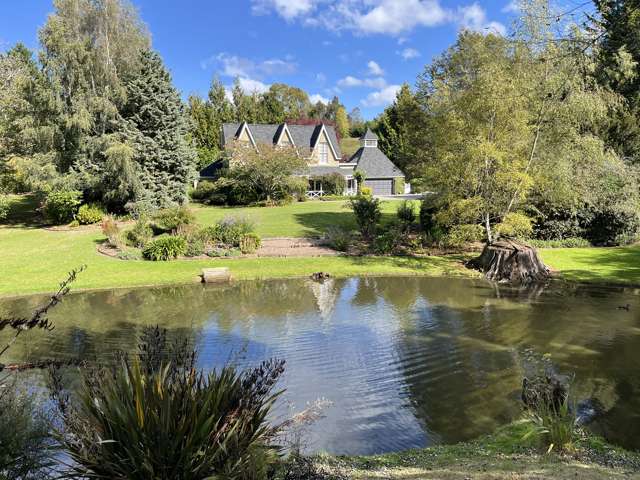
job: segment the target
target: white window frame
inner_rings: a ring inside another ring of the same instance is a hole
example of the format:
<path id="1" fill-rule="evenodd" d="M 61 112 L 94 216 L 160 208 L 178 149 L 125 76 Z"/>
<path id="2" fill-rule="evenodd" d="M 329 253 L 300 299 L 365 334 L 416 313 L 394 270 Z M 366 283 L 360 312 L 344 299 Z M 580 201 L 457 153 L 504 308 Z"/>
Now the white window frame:
<path id="1" fill-rule="evenodd" d="M 319 161 L 318 159 L 319 164 L 328 164 L 328 160 L 329 154 L 328 156 L 329 147 L 327 143 L 326 142 L 323 142 L 319 143 Z"/>

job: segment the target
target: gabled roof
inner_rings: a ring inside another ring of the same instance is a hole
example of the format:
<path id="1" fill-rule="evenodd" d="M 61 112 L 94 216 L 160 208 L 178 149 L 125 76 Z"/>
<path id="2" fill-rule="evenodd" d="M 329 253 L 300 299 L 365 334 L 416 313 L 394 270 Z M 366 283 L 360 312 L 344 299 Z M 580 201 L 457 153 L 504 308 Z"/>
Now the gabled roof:
<path id="1" fill-rule="evenodd" d="M 321 124 L 317 125 L 294 125 L 286 124 L 287 129 L 291 135 L 296 148 L 305 148 L 311 150 L 314 148 L 322 130 L 324 128 L 331 146 L 337 158 L 341 159 L 341 151 L 335 130 L 333 126 Z M 257 144 L 275 144 L 279 139 L 285 126 L 285 124 L 246 124 L 251 136 Z M 225 123 L 222 128 L 223 132 L 223 145 L 231 144 L 236 137 L 241 133 L 242 123 Z"/>
<path id="2" fill-rule="evenodd" d="M 377 148 L 370 148 L 360 147 L 356 153 L 351 157 L 350 162 L 357 163 L 356 170 L 362 171 L 367 179 L 382 178 L 405 177 L 402 172 L 382 151 Z"/>
<path id="3" fill-rule="evenodd" d="M 368 127 L 365 133 L 361 138 L 361 140 L 378 140 L 378 136 L 369 128 Z"/>

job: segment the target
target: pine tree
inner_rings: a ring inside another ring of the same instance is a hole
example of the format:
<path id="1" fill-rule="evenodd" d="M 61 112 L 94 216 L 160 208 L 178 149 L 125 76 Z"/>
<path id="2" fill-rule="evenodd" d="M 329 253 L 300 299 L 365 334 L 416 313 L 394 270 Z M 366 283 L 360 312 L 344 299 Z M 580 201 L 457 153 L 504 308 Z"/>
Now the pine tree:
<path id="1" fill-rule="evenodd" d="M 420 153 L 426 150 L 426 144 L 428 137 L 424 135 L 426 121 L 426 117 L 409 85 L 405 83 L 398 92 L 394 103 L 385 109 L 378 119 L 377 126 L 375 130 L 379 137 L 379 148 L 401 169 L 410 177 L 415 173 L 421 161 Z"/>
<path id="2" fill-rule="evenodd" d="M 127 103 L 123 111 L 123 116 L 126 122 L 125 139 L 135 148 L 133 158 L 139 169 L 142 192 L 138 200 L 154 206 L 164 206 L 185 201 L 189 183 L 195 179 L 197 158 L 195 150 L 187 141 L 188 125 L 183 105 L 177 90 L 173 87 L 170 76 L 158 54 L 151 51 L 145 51 L 141 54 L 139 74 L 126 83 L 127 95 Z"/>
<path id="3" fill-rule="evenodd" d="M 348 136 L 350 128 L 349 127 L 349 122 L 346 110 L 341 104 L 337 109 L 335 119 L 336 127 L 337 131 L 341 138 L 344 138 Z"/>

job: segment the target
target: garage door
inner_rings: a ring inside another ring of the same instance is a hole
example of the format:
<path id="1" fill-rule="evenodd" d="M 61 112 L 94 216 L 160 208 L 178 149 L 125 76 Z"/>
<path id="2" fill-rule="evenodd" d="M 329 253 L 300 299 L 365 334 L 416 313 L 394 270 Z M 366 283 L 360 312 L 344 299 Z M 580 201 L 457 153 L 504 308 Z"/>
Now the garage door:
<path id="1" fill-rule="evenodd" d="M 393 180 L 389 179 L 383 180 L 365 180 L 365 186 L 371 188 L 373 195 L 392 195 L 392 190 Z"/>

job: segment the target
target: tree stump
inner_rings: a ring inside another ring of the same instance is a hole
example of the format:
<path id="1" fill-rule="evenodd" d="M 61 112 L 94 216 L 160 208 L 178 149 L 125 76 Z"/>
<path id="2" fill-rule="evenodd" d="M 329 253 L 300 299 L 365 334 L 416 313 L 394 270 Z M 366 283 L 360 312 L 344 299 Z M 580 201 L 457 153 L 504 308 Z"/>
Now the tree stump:
<path id="1" fill-rule="evenodd" d="M 481 270 L 488 280 L 518 285 L 544 281 L 550 276 L 550 270 L 542 261 L 534 248 L 524 244 L 510 240 L 499 240 L 485 246 L 480 256 L 468 262 L 471 267 Z"/>

